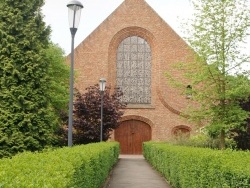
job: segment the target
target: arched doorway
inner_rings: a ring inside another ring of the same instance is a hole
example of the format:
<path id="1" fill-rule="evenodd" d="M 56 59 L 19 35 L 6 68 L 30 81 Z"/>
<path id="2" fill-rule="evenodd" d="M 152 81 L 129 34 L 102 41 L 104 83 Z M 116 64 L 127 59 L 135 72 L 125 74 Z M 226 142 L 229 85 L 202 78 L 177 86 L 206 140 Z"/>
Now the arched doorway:
<path id="1" fill-rule="evenodd" d="M 143 142 L 151 140 L 151 127 L 146 123 L 141 121 L 135 120 L 128 120 L 120 123 L 120 125 L 115 131 L 115 140 L 119 142 L 120 146 L 121 154 L 142 154 L 142 146 Z"/>

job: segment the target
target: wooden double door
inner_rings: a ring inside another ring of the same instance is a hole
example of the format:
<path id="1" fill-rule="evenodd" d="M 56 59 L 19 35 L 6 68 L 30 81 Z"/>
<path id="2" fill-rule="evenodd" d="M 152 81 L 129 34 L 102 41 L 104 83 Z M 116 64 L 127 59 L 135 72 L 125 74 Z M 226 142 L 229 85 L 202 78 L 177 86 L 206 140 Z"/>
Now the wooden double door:
<path id="1" fill-rule="evenodd" d="M 121 154 L 142 154 L 142 146 L 143 142 L 151 140 L 151 127 L 146 123 L 141 121 L 135 120 L 130 120 L 122 122 L 121 122 L 119 127 L 115 130 L 115 140 L 119 142 L 120 146 Z"/>

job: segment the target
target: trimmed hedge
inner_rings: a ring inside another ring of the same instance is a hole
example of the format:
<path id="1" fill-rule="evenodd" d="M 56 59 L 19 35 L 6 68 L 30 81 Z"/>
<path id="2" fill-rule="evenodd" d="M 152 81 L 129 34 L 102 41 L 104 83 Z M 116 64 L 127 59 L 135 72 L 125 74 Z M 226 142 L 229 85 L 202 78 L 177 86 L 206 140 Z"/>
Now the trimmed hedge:
<path id="1" fill-rule="evenodd" d="M 215 150 L 204 148 L 199 148 L 173 145 L 166 143 L 147 142 L 143 144 L 144 156 L 152 165 L 157 170 L 176 188 L 188 188 L 186 187 L 195 188 L 250 188 L 250 152 L 227 150 L 222 151 L 220 150 Z"/>
<path id="2" fill-rule="evenodd" d="M 68 187 L 73 188 L 99 188 L 106 180 L 113 165 L 117 162 L 119 154 L 119 144 L 116 142 L 109 142 L 105 143 L 99 143 L 77 146 L 70 148 L 67 147 L 49 151 L 45 151 L 41 153 L 34 153 L 28 152 L 16 155 L 11 159 L 0 159 L 0 187 L 7 188 L 40 188 L 44 187 L 49 188 L 53 188 L 57 187 L 64 188 Z"/>

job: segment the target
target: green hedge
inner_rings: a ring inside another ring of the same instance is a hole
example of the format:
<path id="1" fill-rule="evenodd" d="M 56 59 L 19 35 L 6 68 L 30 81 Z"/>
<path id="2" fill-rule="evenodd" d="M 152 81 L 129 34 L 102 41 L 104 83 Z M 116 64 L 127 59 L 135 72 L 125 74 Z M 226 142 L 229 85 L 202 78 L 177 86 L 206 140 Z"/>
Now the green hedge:
<path id="1" fill-rule="evenodd" d="M 204 148 L 200 148 L 181 146 L 176 146 L 166 143 L 160 143 L 148 142 L 143 145 L 144 156 L 158 171 L 162 173 L 165 178 L 176 188 L 188 188 L 186 187 L 195 188 L 250 188 L 250 152 L 226 150 L 223 151 Z"/>
<path id="2" fill-rule="evenodd" d="M 41 153 L 31 153 L 29 152 L 20 154 L 15 156 L 11 159 L 0 159 L 0 187 L 3 188 L 44 188 L 42 187 L 51 188 L 59 187 L 62 188 L 68 187 L 73 188 L 99 188 L 105 181 L 109 174 L 109 172 L 118 159 L 119 153 L 119 144 L 116 142 L 109 142 L 105 143 L 100 143 L 77 146 L 70 148 L 67 147 L 50 151 L 45 151 Z"/>

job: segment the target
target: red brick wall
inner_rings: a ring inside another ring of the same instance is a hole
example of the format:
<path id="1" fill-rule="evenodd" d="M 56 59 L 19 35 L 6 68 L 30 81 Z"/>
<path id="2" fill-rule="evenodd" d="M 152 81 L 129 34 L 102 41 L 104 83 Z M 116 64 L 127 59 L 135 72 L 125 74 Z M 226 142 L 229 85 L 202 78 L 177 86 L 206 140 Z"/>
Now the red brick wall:
<path id="1" fill-rule="evenodd" d="M 190 127 L 192 131 L 195 128 L 188 124 L 187 121 L 179 116 L 180 111 L 184 109 L 188 101 L 184 95 L 180 95 L 180 92 L 170 86 L 164 74 L 167 71 L 174 73 L 175 77 L 181 79 L 181 73 L 172 68 L 173 64 L 182 61 L 186 61 L 191 52 L 186 44 L 163 19 L 159 17 L 155 11 L 143 0 L 125 0 L 112 14 L 75 49 L 75 67 L 77 74 L 75 86 L 83 93 L 86 87 L 98 83 L 100 78 L 107 78 L 107 85 L 115 86 L 116 80 L 116 51 L 118 46 L 123 39 L 129 36 L 137 35 L 145 39 L 150 45 L 152 52 L 152 92 L 152 105 L 144 105 L 128 107 L 122 120 L 137 119 L 148 123 L 152 128 L 152 140 L 166 140 L 171 138 L 173 130 L 177 126 L 184 125 Z"/>

